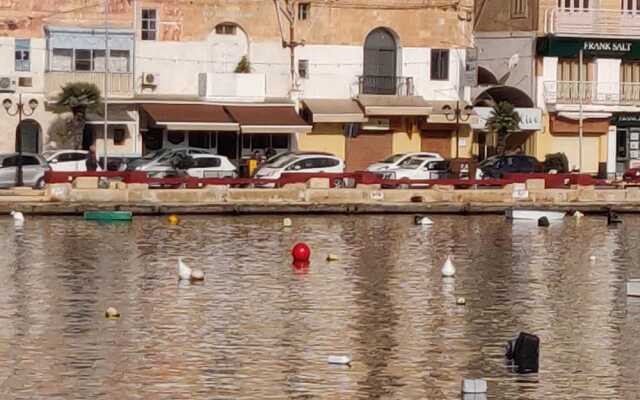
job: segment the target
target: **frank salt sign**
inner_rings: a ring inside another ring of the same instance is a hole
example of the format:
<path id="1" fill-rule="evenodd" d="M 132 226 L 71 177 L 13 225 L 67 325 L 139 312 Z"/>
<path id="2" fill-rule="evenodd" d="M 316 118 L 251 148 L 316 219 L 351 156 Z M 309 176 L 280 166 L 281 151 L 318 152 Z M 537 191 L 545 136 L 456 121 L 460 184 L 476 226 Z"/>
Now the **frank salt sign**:
<path id="1" fill-rule="evenodd" d="M 515 110 L 519 115 L 521 119 L 520 126 L 520 130 L 538 130 L 542 129 L 542 113 L 541 109 L 535 108 L 515 108 Z M 471 125 L 473 129 L 482 130 L 486 130 L 486 124 L 491 115 L 493 109 L 490 107 L 474 107 L 474 110 L 478 116 L 477 122 Z"/>

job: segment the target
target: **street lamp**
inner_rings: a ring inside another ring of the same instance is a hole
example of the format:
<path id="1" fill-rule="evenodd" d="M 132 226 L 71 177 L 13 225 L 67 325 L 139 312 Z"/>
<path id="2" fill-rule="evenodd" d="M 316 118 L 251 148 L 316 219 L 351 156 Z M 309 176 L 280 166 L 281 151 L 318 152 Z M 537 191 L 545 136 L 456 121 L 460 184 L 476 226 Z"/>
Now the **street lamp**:
<path id="1" fill-rule="evenodd" d="M 22 144 L 21 124 L 23 115 L 26 116 L 31 116 L 34 112 L 38 105 L 38 101 L 36 99 L 32 99 L 25 105 L 22 101 L 22 94 L 19 95 L 18 103 L 14 105 L 12 100 L 8 98 L 5 99 L 2 104 L 4 109 L 10 116 L 14 116 L 18 115 L 19 120 L 16 129 L 16 145 L 18 153 L 16 176 L 16 186 L 19 187 L 23 186 L 23 175 Z"/>
<path id="2" fill-rule="evenodd" d="M 460 105 L 460 101 L 456 101 L 456 106 L 454 110 L 449 104 L 443 106 L 442 110 L 444 111 L 445 117 L 448 121 L 455 121 L 456 125 L 456 159 L 459 158 L 459 126 L 461 121 L 463 122 L 467 121 L 470 117 L 473 111 L 473 107 L 469 105 L 464 106 L 461 110 Z"/>

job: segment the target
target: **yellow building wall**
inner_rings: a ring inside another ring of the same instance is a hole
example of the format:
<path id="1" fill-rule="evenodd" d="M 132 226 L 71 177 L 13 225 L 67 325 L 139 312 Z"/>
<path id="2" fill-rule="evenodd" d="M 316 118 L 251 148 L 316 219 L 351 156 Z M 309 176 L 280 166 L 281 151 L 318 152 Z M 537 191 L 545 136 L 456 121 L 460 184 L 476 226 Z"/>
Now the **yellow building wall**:
<path id="1" fill-rule="evenodd" d="M 405 132 L 394 132 L 392 138 L 392 148 L 394 154 L 401 153 L 413 152 L 417 152 L 421 150 L 421 141 L 420 134 L 416 132 L 409 133 Z"/>
<path id="2" fill-rule="evenodd" d="M 318 151 L 331 153 L 343 159 L 345 158 L 345 144 L 346 140 L 342 124 L 315 124 L 311 133 L 304 134 L 300 134 L 298 140 L 298 149 L 301 151 Z"/>
<path id="3" fill-rule="evenodd" d="M 458 138 L 460 144 L 458 148 L 458 158 L 471 158 L 473 155 L 473 134 L 472 130 L 469 125 L 461 125 L 459 129 Z M 456 158 L 456 137 L 455 126 L 451 132 L 451 153 L 447 155 L 442 154 L 443 157 Z"/>

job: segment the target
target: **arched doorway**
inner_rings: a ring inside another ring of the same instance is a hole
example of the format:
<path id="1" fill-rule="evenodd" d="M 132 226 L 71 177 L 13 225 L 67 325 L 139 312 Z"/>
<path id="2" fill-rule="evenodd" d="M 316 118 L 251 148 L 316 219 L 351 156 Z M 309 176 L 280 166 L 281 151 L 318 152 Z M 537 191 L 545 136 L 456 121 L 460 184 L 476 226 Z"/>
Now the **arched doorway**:
<path id="1" fill-rule="evenodd" d="M 361 94 L 388 94 L 392 95 L 396 94 L 396 87 L 397 43 L 392 33 L 388 30 L 384 28 L 378 28 L 369 33 L 365 41 L 364 52 L 363 75 L 360 82 Z"/>
<path id="2" fill-rule="evenodd" d="M 40 149 L 40 138 L 41 128 L 38 122 L 31 119 L 27 119 L 22 121 L 18 127 L 18 131 L 20 132 L 22 143 L 22 151 L 25 152 L 35 153 L 39 153 Z M 16 140 L 16 151 L 18 151 L 18 143 Z"/>

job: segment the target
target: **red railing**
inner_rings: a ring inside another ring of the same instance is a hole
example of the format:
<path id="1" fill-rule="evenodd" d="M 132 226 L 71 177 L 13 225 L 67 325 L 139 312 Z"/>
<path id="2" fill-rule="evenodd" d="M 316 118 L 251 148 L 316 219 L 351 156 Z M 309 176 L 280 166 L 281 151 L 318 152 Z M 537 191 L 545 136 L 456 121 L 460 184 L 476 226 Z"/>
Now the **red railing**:
<path id="1" fill-rule="evenodd" d="M 349 187 L 359 184 L 378 184 L 385 188 L 412 187 L 424 187 L 438 185 L 447 185 L 459 188 L 480 187 L 502 187 L 509 184 L 518 183 L 525 183 L 530 179 L 545 179 L 545 188 L 566 188 L 572 185 L 584 185 L 605 186 L 609 184 L 605 181 L 597 179 L 585 174 L 552 174 L 536 173 L 510 174 L 502 179 L 445 179 L 419 180 L 399 179 L 395 180 L 385 179 L 374 173 L 363 171 L 348 173 L 294 173 L 284 174 L 278 179 L 232 178 L 198 178 L 186 176 L 158 178 L 150 177 L 145 171 L 61 172 L 48 171 L 45 175 L 45 181 L 50 184 L 55 183 L 70 183 L 77 177 L 95 177 L 119 180 L 129 184 L 147 184 L 151 187 L 172 187 L 199 188 L 209 185 L 224 185 L 232 187 L 281 187 L 287 184 L 306 183 L 312 178 L 328 178 L 330 187 Z"/>

